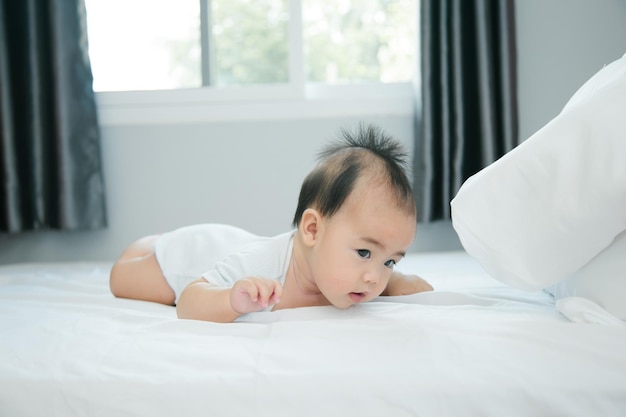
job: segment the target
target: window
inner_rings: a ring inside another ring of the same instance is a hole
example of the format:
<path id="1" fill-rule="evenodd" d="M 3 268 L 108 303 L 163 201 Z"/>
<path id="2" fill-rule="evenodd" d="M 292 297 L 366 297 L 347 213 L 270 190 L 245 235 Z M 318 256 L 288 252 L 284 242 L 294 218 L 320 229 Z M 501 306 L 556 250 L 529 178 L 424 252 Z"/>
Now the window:
<path id="1" fill-rule="evenodd" d="M 304 99 L 330 95 L 328 86 L 343 86 L 342 93 L 362 99 L 364 88 L 379 88 L 390 83 L 407 83 L 412 81 L 415 72 L 416 32 L 416 1 L 410 0 L 86 0 L 91 64 L 94 76 L 94 90 L 99 92 L 99 104 L 109 105 L 126 104 L 169 102 L 177 97 L 186 102 L 261 99 Z M 125 91 L 133 94 L 109 93 Z"/>
<path id="2" fill-rule="evenodd" d="M 199 72 L 191 70 L 200 61 L 200 42 L 199 5 L 198 0 L 86 0 L 90 57 L 94 79 L 94 91 L 158 90 L 195 87 L 200 85 Z"/>

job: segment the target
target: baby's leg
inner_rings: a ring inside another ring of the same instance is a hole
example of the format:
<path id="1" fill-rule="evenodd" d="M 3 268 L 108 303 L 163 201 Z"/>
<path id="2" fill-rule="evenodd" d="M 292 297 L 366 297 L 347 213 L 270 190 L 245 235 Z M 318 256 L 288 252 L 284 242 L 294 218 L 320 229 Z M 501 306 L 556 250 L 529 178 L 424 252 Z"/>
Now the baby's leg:
<path id="1" fill-rule="evenodd" d="M 159 235 L 153 235 L 142 238 L 131 244 L 122 254 L 113 266 L 110 275 L 110 284 L 111 292 L 117 297 L 135 299 L 156 302 L 168 305 L 174 305 L 175 294 L 164 277 L 155 255 L 154 244 Z"/>

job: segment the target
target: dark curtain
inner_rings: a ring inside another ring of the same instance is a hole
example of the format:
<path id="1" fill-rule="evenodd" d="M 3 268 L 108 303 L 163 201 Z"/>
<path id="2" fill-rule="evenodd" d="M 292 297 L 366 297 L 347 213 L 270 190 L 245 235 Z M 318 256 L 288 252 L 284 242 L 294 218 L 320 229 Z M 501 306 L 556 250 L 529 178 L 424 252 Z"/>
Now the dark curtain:
<path id="1" fill-rule="evenodd" d="M 0 179 L 0 231 L 9 232 L 42 229 L 94 229 L 106 226 L 106 219 L 103 180 L 101 169 L 100 142 L 90 64 L 88 55 L 85 8 L 82 0 L 0 0 Z"/>
<path id="2" fill-rule="evenodd" d="M 517 145 L 518 128 L 517 113 L 516 48 L 514 18 L 514 0 L 421 0 L 420 19 L 420 39 L 421 81 L 417 88 L 416 135 L 414 161 L 414 185 L 420 222 L 426 222 L 450 218 L 450 201 L 467 178 L 492 162 Z"/>

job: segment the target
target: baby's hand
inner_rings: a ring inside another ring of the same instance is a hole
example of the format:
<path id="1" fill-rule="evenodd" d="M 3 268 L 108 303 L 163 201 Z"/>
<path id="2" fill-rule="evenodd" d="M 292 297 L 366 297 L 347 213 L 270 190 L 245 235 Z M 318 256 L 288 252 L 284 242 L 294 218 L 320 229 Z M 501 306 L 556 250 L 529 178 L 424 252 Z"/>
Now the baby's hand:
<path id="1" fill-rule="evenodd" d="M 399 273 L 394 273 L 389 281 L 384 294 L 390 296 L 407 295 L 427 291 L 432 291 L 433 287 L 427 282 L 421 278 L 415 275 L 406 275 Z"/>
<path id="2" fill-rule="evenodd" d="M 242 314 L 259 311 L 279 302 L 283 292 L 283 288 L 280 282 L 270 279 L 255 277 L 249 277 L 237 281 L 233 286 L 230 293 L 230 300 L 231 306 L 237 313 Z"/>

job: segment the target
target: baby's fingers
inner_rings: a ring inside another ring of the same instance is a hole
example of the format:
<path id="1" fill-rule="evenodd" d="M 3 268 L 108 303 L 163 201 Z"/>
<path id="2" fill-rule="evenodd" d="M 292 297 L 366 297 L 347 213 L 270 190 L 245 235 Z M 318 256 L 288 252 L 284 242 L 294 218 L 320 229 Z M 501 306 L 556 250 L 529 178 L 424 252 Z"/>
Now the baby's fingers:
<path id="1" fill-rule="evenodd" d="M 244 279 L 235 283 L 231 291 L 230 302 L 233 309 L 240 314 L 244 314 L 250 312 L 259 310 L 258 306 L 259 292 L 257 285 L 252 281 L 248 279 Z"/>
<path id="2" fill-rule="evenodd" d="M 264 308 L 270 305 L 277 303 L 282 295 L 282 286 L 277 281 L 264 279 L 258 281 L 258 304 Z"/>
<path id="3" fill-rule="evenodd" d="M 269 301 L 271 305 L 272 304 L 278 304 L 283 294 L 283 287 L 280 282 L 274 281 L 274 284 L 273 293 Z"/>
<path id="4" fill-rule="evenodd" d="M 264 309 L 270 305 L 277 303 L 282 295 L 282 288 L 281 284 L 274 280 L 255 277 L 250 277 L 236 282 L 231 293 L 230 301 L 233 309 L 238 313 L 243 314 Z"/>

